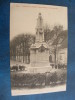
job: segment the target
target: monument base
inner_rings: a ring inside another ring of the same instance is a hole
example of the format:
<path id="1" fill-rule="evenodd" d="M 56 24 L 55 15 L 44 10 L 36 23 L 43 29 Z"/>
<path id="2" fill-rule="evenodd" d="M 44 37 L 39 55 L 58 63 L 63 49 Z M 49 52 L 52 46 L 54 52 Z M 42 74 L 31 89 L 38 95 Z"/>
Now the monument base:
<path id="1" fill-rule="evenodd" d="M 52 68 L 51 66 L 45 66 L 47 67 L 43 66 L 45 67 L 28 67 L 28 68 L 27 72 L 30 73 L 43 73 L 50 72 Z"/>

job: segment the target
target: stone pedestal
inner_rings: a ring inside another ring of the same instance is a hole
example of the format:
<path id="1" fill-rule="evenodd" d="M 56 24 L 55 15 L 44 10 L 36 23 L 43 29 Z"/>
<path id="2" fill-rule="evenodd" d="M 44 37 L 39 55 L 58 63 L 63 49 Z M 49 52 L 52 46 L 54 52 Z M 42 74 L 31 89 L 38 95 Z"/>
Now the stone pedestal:
<path id="1" fill-rule="evenodd" d="M 32 44 L 32 45 L 30 49 L 30 61 L 31 67 L 29 69 L 30 72 L 33 73 L 43 73 L 48 72 L 52 69 L 51 68 L 49 61 L 49 50 L 48 45 L 44 42 L 40 43 L 38 43 Z"/>
<path id="2" fill-rule="evenodd" d="M 46 66 L 42 67 L 44 66 L 40 67 L 31 67 L 33 66 L 30 67 L 26 70 L 28 70 L 28 73 L 33 73 L 31 74 L 36 73 L 44 73 L 49 72 L 53 69 L 49 66 Z"/>

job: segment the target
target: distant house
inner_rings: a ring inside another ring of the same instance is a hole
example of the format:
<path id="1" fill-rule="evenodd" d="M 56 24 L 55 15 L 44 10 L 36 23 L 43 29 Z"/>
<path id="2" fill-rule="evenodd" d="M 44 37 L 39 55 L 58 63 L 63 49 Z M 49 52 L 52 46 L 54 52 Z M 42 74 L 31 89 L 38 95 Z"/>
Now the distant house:
<path id="1" fill-rule="evenodd" d="M 64 40 L 61 45 L 58 49 L 58 62 L 59 64 L 63 64 L 67 65 L 67 38 L 65 39 Z"/>
<path id="2" fill-rule="evenodd" d="M 66 38 L 61 42 L 62 43 L 58 45 L 58 50 L 56 52 L 56 64 L 60 64 L 64 65 L 62 64 L 67 65 L 67 38 Z M 54 45 L 50 45 L 50 49 L 49 58 L 49 62 L 51 63 L 55 63 L 55 58 L 54 49 Z"/>

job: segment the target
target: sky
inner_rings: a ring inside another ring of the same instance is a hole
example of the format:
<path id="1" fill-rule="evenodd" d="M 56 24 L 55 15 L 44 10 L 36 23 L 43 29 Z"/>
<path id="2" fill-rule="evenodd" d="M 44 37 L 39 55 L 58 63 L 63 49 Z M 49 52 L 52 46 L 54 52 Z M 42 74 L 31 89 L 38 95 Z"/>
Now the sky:
<path id="1" fill-rule="evenodd" d="M 36 34 L 36 30 L 37 20 L 38 14 L 41 13 L 43 19 L 44 25 L 47 24 L 52 28 L 53 26 L 58 25 L 63 25 L 63 28 L 66 29 L 67 29 L 68 25 L 67 27 L 68 24 L 67 19 L 68 21 L 67 17 L 68 19 L 67 12 L 67 7 L 58 6 L 46 5 L 31 4 L 21 3 L 11 3 L 10 6 L 10 40 L 11 40 L 16 36 L 20 34 L 24 34 L 22 33 L 26 34 L 27 33 Z"/>

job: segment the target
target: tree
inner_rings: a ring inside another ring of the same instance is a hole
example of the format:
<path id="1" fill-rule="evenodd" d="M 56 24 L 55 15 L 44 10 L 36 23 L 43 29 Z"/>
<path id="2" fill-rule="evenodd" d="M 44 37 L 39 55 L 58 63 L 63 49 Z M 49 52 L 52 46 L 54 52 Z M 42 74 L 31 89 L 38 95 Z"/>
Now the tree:
<path id="1" fill-rule="evenodd" d="M 20 56 L 23 56 L 23 61 L 24 63 L 26 57 L 26 61 L 28 59 L 29 60 L 30 53 L 30 49 L 29 51 L 31 44 L 35 42 L 35 36 L 30 34 L 21 34 L 17 36 L 10 42 L 10 56 L 14 56 L 16 58 L 17 56 L 20 61 Z"/>
<path id="2" fill-rule="evenodd" d="M 51 39 L 52 33 L 51 35 L 51 30 L 49 26 L 49 25 L 46 24 L 44 27 L 44 38 L 45 42 L 46 42 Z"/>
<path id="3" fill-rule="evenodd" d="M 59 25 L 58 26 L 54 26 L 53 30 L 54 34 L 54 40 L 52 44 L 54 46 L 54 50 L 55 60 L 55 66 L 57 69 L 58 65 L 58 48 L 60 41 L 62 42 L 61 38 L 62 39 L 60 36 L 62 35 L 63 30 L 63 26 Z"/>
<path id="4" fill-rule="evenodd" d="M 57 58 L 58 53 L 57 55 L 58 51 L 58 47 L 60 43 L 61 45 L 61 43 L 65 37 L 67 37 L 66 31 L 63 30 L 63 26 L 61 25 L 57 25 L 52 28 L 54 29 L 50 29 L 49 25 L 46 24 L 44 27 L 44 34 L 45 40 L 48 44 L 50 47 L 50 48 L 53 47 L 54 49 L 52 51 L 55 57 L 55 62 L 55 66 L 59 64 L 56 64 L 57 63 L 59 62 L 57 61 L 56 63 L 56 59 L 59 60 L 57 59 L 58 57 Z"/>

